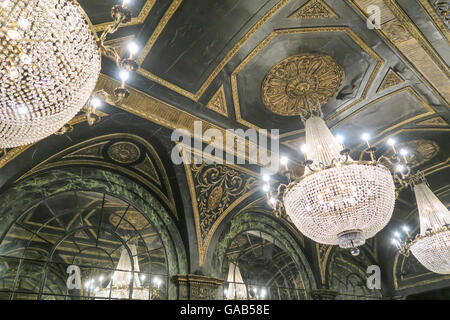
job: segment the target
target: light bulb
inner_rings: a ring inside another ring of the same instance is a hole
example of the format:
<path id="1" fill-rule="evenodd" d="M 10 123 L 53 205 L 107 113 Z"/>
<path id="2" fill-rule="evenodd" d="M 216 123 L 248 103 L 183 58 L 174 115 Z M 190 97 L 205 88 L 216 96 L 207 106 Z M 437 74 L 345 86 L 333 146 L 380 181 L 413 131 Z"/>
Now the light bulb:
<path id="1" fill-rule="evenodd" d="M 267 184 L 265 184 L 262 189 L 263 189 L 264 192 L 268 192 L 270 190 L 270 186 Z"/>
<path id="2" fill-rule="evenodd" d="M 302 153 L 306 154 L 305 153 L 307 152 L 307 145 L 305 144 L 303 144 L 300 149 Z"/>
<path id="3" fill-rule="evenodd" d="M 392 242 L 393 244 L 398 246 L 399 244 L 398 240 L 396 239 L 392 239 Z"/>
<path id="4" fill-rule="evenodd" d="M 125 82 L 126 81 L 129 79 L 129 72 L 128 72 L 124 70 L 122 70 L 121 72 L 120 70 L 119 76 L 121 80 Z"/>
<path id="5" fill-rule="evenodd" d="M 409 232 L 409 228 L 405 225 L 401 228 L 407 233 Z"/>
<path id="6" fill-rule="evenodd" d="M 17 24 L 23 29 L 27 29 L 29 27 L 30 23 L 27 19 L 23 18 L 21 18 L 19 19 Z"/>
<path id="7" fill-rule="evenodd" d="M 272 196 L 269 200 L 270 204 L 273 205 L 276 203 L 276 199 L 273 197 Z"/>
<path id="8" fill-rule="evenodd" d="M 405 168 L 404 167 L 404 166 L 399 164 L 398 166 L 397 164 L 396 170 L 400 172 L 403 172 Z"/>
<path id="9" fill-rule="evenodd" d="M 363 133 L 362 136 L 361 136 L 364 141 L 368 141 L 370 139 L 370 135 L 367 133 Z"/>
<path id="10" fill-rule="evenodd" d="M 98 97 L 94 97 L 92 98 L 91 99 L 91 103 L 92 107 L 97 108 L 99 108 L 102 104 L 101 98 L 100 100 Z"/>
<path id="11" fill-rule="evenodd" d="M 264 174 L 262 177 L 263 181 L 268 182 L 270 181 L 270 176 L 268 174 Z"/>
<path id="12" fill-rule="evenodd" d="M 7 35 L 9 39 L 14 40 L 19 40 L 20 38 L 20 33 L 15 29 L 11 29 L 7 31 Z"/>
<path id="13" fill-rule="evenodd" d="M 402 149 L 401 148 L 400 153 L 402 156 L 405 156 L 409 153 L 408 152 L 406 149 Z"/>
<path id="14" fill-rule="evenodd" d="M 102 274 L 99 278 L 100 283 L 102 281 L 103 281 L 104 278 Z"/>
<path id="15" fill-rule="evenodd" d="M 280 163 L 283 165 L 287 165 L 287 164 L 289 160 L 286 156 L 282 156 L 280 159 Z"/>
<path id="16" fill-rule="evenodd" d="M 387 144 L 391 146 L 395 145 L 395 143 L 396 143 L 394 139 L 390 138 L 387 140 Z"/>
<path id="17" fill-rule="evenodd" d="M 21 53 L 19 56 L 20 59 L 22 63 L 27 65 L 31 64 L 32 61 L 30 56 L 24 53 Z"/>
<path id="18" fill-rule="evenodd" d="M 397 232 L 394 232 L 394 235 L 396 238 L 400 238 L 400 236 L 399 232 L 395 231 Z"/>
<path id="19" fill-rule="evenodd" d="M 128 51 L 133 55 L 137 53 L 139 49 L 139 46 L 134 42 L 130 42 L 127 47 L 128 47 Z"/>
<path id="20" fill-rule="evenodd" d="M 18 113 L 21 115 L 25 115 L 29 114 L 29 110 L 28 109 L 24 104 L 20 104 L 17 108 Z"/>
<path id="21" fill-rule="evenodd" d="M 15 79 L 19 78 L 20 74 L 17 68 L 13 67 L 11 67 L 8 69 L 8 73 L 11 79 Z"/>
<path id="22" fill-rule="evenodd" d="M 344 142 L 344 136 L 340 134 L 336 135 L 336 140 L 341 144 L 345 143 Z"/>

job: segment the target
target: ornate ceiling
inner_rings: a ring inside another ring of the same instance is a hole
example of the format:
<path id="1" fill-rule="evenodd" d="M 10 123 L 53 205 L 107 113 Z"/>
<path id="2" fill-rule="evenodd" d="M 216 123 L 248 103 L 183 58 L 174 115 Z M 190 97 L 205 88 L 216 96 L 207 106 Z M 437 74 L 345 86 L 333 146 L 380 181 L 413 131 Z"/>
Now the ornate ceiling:
<path id="1" fill-rule="evenodd" d="M 343 134 L 354 158 L 365 158 L 360 134 L 368 131 L 380 155 L 389 151 L 384 142 L 392 136 L 412 151 L 411 160 L 416 169 L 423 170 L 432 187 L 447 205 L 450 201 L 449 175 L 450 71 L 449 29 L 431 0 L 132 0 L 130 6 L 134 18 L 106 41 L 121 49 L 132 38 L 142 46 L 137 59 L 139 69 L 129 82 L 131 97 L 116 107 L 111 100 L 101 110 L 102 121 L 90 128 L 82 117 L 72 120 L 73 131 L 51 137 L 34 145 L 5 151 L 0 158 L 0 184 L 5 187 L 25 175 L 46 169 L 46 165 L 68 165 L 67 161 L 102 161 L 140 179 L 154 191 L 175 216 L 188 211 L 193 216 L 187 230 L 196 230 L 199 266 L 207 255 L 208 246 L 218 225 L 229 214 L 244 206 L 259 206 L 257 198 L 262 196 L 253 184 L 245 184 L 236 189 L 230 186 L 230 172 L 248 182 L 259 178 L 258 166 L 189 166 L 172 170 L 167 159 L 171 149 L 170 134 L 173 129 L 185 129 L 192 133 L 194 121 L 203 120 L 203 129 L 215 128 L 221 131 L 231 128 L 280 129 L 280 152 L 293 159 L 300 157 L 299 148 L 304 138 L 304 128 L 293 105 L 306 108 L 316 103 L 323 104 L 324 117 L 334 133 Z M 394 219 L 378 238 L 381 263 L 393 272 L 384 279 L 401 285 L 398 275 L 398 259 L 389 244 L 391 231 L 401 223 L 416 224 L 415 200 L 410 190 L 404 190 L 397 201 Z M 102 32 L 111 21 L 110 14 L 111 1 L 101 0 L 93 1 L 79 0 L 97 31 Z M 97 88 L 112 91 L 119 78 L 114 61 L 105 58 Z M 366 22 L 368 5 L 378 5 L 381 9 L 381 30 L 368 29 Z M 205 184 L 201 177 L 209 170 L 216 170 L 220 178 Z M 307 59 L 311 69 L 300 69 L 295 66 L 299 59 Z M 137 141 L 113 134 L 125 133 L 140 137 Z M 431 281 L 430 275 L 424 275 L 416 270 L 420 281 Z M 327 252 L 323 250 L 320 265 L 327 265 Z M 162 161 L 154 155 L 163 153 Z M 325 278 L 325 270 L 317 270 Z M 149 140 L 154 147 L 145 144 Z"/>

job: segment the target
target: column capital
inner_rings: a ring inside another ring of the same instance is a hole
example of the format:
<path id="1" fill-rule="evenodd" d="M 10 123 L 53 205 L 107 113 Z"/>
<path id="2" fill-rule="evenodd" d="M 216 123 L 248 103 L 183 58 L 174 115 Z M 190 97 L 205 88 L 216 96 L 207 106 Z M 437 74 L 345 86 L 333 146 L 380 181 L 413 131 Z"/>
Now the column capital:
<path id="1" fill-rule="evenodd" d="M 178 293 L 179 299 L 184 300 L 212 300 L 216 299 L 217 295 L 217 289 L 223 284 L 224 280 L 200 275 L 188 274 L 184 275 L 180 275 L 180 274 L 173 277 L 173 280 L 178 287 Z"/>

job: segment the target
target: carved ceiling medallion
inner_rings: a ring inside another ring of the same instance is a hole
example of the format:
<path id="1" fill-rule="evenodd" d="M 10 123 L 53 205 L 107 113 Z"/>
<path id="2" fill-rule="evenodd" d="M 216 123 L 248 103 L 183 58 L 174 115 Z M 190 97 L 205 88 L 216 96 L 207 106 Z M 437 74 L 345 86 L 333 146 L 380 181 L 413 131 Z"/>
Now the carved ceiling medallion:
<path id="1" fill-rule="evenodd" d="M 413 140 L 398 144 L 396 147 L 397 150 L 404 149 L 408 150 L 409 154 L 407 158 L 409 166 L 416 167 L 424 163 L 429 161 L 436 156 L 439 151 L 439 145 L 435 141 L 423 139 L 416 139 L 418 140 Z M 385 154 L 388 156 L 392 156 L 393 151 L 390 151 Z"/>
<path id="2" fill-rule="evenodd" d="M 130 142 L 117 142 L 113 144 L 108 148 L 108 154 L 111 159 L 119 163 L 123 164 L 127 164 L 132 163 L 139 160 L 141 153 L 138 147 L 134 144 Z"/>
<path id="3" fill-rule="evenodd" d="M 331 57 L 326 55 L 310 54 L 303 54 L 290 57 L 280 62 L 269 71 L 264 80 L 262 86 L 262 100 L 268 109 L 277 114 L 285 116 L 293 116 L 306 113 L 328 102 L 337 93 L 343 82 L 344 76 L 343 68 Z"/>

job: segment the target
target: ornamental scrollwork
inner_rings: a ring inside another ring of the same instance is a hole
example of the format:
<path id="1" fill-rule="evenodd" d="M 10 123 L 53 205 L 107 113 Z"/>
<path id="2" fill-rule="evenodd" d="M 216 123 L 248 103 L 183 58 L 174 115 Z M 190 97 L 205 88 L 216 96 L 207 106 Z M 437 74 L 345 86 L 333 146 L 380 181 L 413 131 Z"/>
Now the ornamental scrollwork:
<path id="1" fill-rule="evenodd" d="M 204 240 L 214 223 L 234 201 L 255 187 L 257 182 L 255 178 L 249 176 L 242 172 L 233 169 L 224 165 L 217 164 L 209 165 L 203 163 L 200 165 L 192 164 L 191 168 L 194 181 L 200 220 L 200 235 Z"/>

